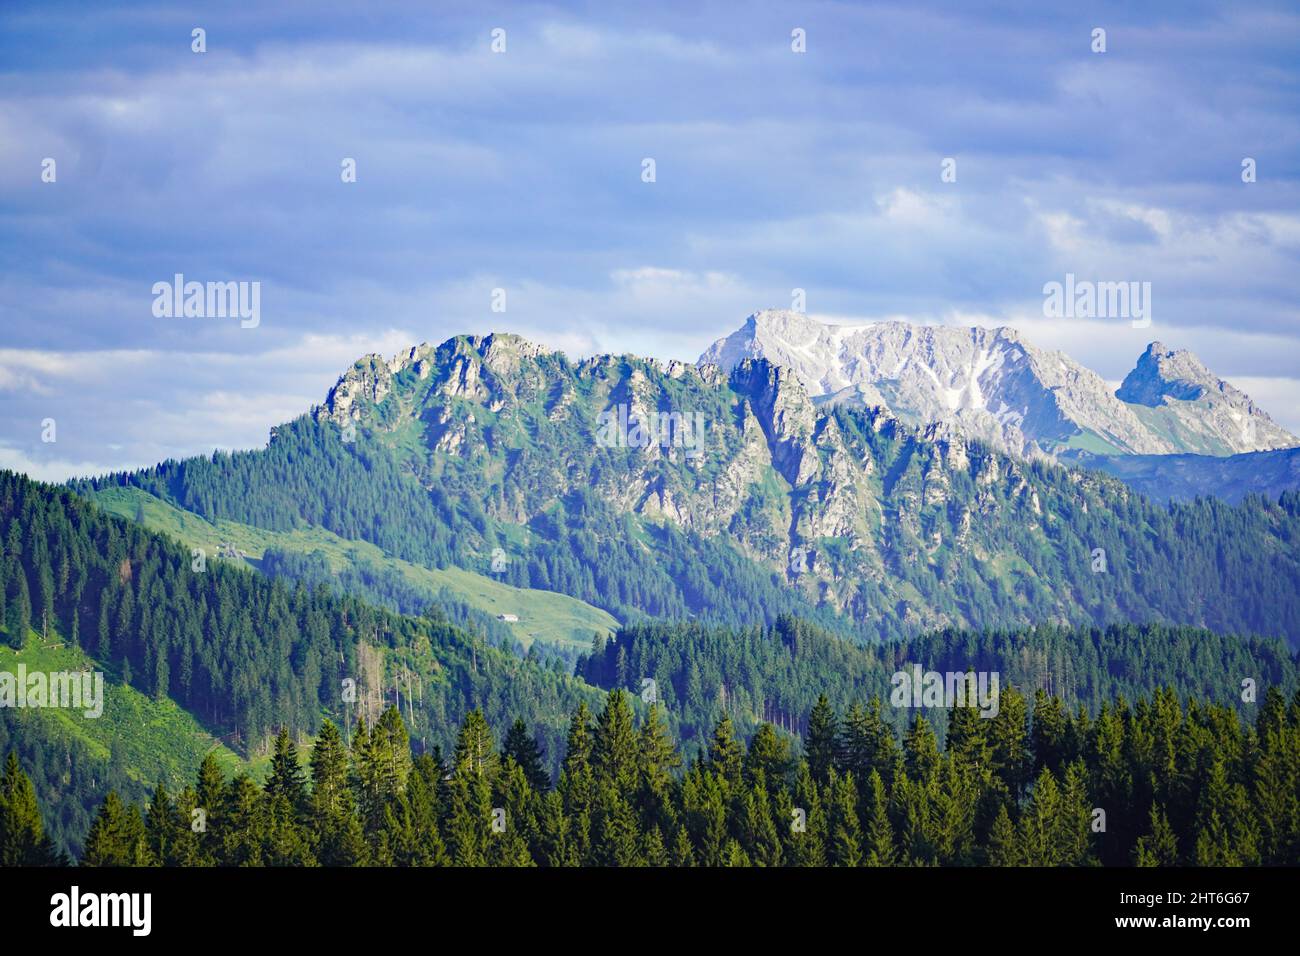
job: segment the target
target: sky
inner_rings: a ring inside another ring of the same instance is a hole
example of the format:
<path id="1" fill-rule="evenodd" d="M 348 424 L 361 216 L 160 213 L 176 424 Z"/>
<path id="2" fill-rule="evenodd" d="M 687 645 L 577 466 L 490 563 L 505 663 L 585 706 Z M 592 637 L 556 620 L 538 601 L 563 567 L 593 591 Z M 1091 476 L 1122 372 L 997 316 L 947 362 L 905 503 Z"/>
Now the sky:
<path id="1" fill-rule="evenodd" d="M 514 332 L 576 357 L 610 351 L 691 360 L 759 308 L 788 308 L 801 288 L 810 314 L 834 323 L 895 319 L 959 325 L 1010 325 L 1119 382 L 1151 340 L 1193 351 L 1289 429 L 1300 431 L 1300 7 L 1279 3 L 739 3 L 567 4 L 276 2 L 69 4 L 8 0 L 0 9 L 0 464 L 51 481 L 265 442 L 270 428 L 316 405 L 355 358 L 467 333 Z M 1070 274 L 1090 280 L 1151 282 L 1151 323 L 1045 316 L 1043 286 Z M 187 281 L 259 283 L 259 320 L 157 315 L 154 286 L 180 273 Z"/>

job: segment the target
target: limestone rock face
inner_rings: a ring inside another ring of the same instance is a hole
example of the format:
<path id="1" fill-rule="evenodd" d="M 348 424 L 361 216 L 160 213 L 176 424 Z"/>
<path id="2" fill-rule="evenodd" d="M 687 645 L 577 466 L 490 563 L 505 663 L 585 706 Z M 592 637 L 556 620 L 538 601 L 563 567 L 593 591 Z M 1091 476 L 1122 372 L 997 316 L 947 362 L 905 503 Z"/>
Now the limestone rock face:
<path id="1" fill-rule="evenodd" d="M 1115 393 L 1121 400 L 1142 408 L 1152 419 L 1166 424 L 1178 451 L 1212 455 L 1228 455 L 1293 447 L 1300 441 L 1278 425 L 1244 393 L 1215 375 L 1190 351 L 1169 349 L 1162 342 L 1152 342 Z"/>
<path id="2" fill-rule="evenodd" d="M 1097 454 L 1167 454 L 1185 452 L 1222 455 L 1300 445 L 1300 440 L 1278 426 L 1244 394 L 1212 374 L 1194 355 L 1152 343 L 1117 393 L 1097 374 L 1060 352 L 1038 349 L 1011 328 L 965 328 L 886 322 L 857 326 L 830 326 L 800 313 L 764 310 L 749 317 L 740 329 L 706 349 L 699 361 L 729 369 L 760 357 L 794 372 L 818 406 L 848 403 L 884 408 L 913 427 L 941 423 L 957 436 L 983 441 L 1011 454 L 1029 458 L 1081 449 Z"/>

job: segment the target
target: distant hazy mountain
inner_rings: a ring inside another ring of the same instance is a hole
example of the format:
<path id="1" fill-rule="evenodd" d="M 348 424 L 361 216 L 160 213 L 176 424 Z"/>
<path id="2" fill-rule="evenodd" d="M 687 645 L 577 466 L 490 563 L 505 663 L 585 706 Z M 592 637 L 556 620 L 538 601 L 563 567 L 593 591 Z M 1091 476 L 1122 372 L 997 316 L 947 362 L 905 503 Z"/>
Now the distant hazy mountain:
<path id="1" fill-rule="evenodd" d="M 1026 457 L 1080 450 L 1100 455 L 1233 454 L 1297 446 L 1300 440 L 1273 422 L 1249 397 L 1214 375 L 1192 353 L 1152 343 L 1116 393 L 1099 375 L 1060 352 L 1036 348 L 1011 328 L 962 328 L 886 322 L 857 326 L 831 326 L 792 311 L 763 311 L 750 316 L 739 330 L 708 348 L 699 360 L 729 370 L 747 359 L 762 358 L 793 370 L 819 404 L 848 402 L 879 406 L 913 427 L 939 423 L 951 434 L 988 441 L 998 448 Z"/>
<path id="2" fill-rule="evenodd" d="M 1156 502 L 1188 501 L 1198 497 L 1216 497 L 1235 504 L 1248 494 L 1260 494 L 1273 500 L 1283 491 L 1300 488 L 1300 447 L 1220 457 L 1197 455 L 1163 455 L 1095 456 L 1084 453 L 1063 458 L 1071 463 L 1108 472 Z"/>

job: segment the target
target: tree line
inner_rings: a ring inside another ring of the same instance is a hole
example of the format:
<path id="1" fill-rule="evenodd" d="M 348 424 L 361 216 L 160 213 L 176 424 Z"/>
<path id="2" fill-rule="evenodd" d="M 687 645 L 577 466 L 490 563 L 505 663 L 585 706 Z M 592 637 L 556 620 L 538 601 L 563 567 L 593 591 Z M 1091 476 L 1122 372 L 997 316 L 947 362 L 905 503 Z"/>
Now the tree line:
<path id="1" fill-rule="evenodd" d="M 1004 687 L 997 716 L 983 719 L 974 708 L 953 708 L 943 749 L 925 715 L 917 713 L 901 736 L 892 730 L 878 697 L 837 712 L 823 696 L 806 716 L 803 741 L 762 722 L 745 745 L 725 717 L 712 729 L 706 751 L 687 761 L 672 740 L 657 704 L 638 722 L 627 692 L 612 689 L 595 717 L 584 703 L 573 713 L 558 777 L 547 775 L 540 746 L 522 721 L 514 722 L 499 747 L 482 712 L 468 713 L 449 756 L 436 749 L 413 756 L 402 716 L 390 707 L 371 728 L 359 723 L 349 741 L 330 721 L 323 724 L 304 767 L 292 736 L 279 732 L 269 775 L 261 786 L 245 773 L 226 781 L 214 760 L 205 759 L 194 783 L 173 795 L 160 785 L 145 808 L 108 793 L 85 840 L 82 866 L 392 865 L 411 866 L 888 866 L 1300 865 L 1300 693 L 1290 701 L 1269 687 L 1251 724 L 1227 706 L 1186 700 L 1165 689 L 1130 704 L 1121 697 L 1103 706 L 1094 718 L 1039 690 L 1030 699 Z M 11 756 L 0 792 L 0 843 L 6 864 L 42 862 L 39 816 Z"/>

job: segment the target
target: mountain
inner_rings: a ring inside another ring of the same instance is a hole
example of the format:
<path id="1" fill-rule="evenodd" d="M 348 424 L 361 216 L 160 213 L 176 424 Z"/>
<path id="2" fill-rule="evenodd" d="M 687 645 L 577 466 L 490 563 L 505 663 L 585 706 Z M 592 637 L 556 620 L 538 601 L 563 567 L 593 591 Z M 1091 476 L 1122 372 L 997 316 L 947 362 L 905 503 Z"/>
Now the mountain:
<path id="1" fill-rule="evenodd" d="M 1193 354 L 1152 343 L 1116 393 L 1098 375 L 1060 352 L 1036 348 L 1011 328 L 962 328 L 883 322 L 857 326 L 835 326 L 789 311 L 761 311 L 749 317 L 741 328 L 704 351 L 699 361 L 729 370 L 748 359 L 763 358 L 792 370 L 819 403 L 852 402 L 882 408 L 914 427 L 942 423 L 950 434 L 979 439 L 1024 458 L 1080 450 L 1096 454 L 1190 454 L 1225 455 L 1300 445 L 1300 440 L 1277 425 L 1244 394 L 1213 375 Z"/>
<path id="2" fill-rule="evenodd" d="M 1278 425 L 1244 393 L 1213 374 L 1197 357 L 1187 350 L 1171 350 L 1159 342 L 1152 342 L 1116 392 L 1116 397 L 1127 404 L 1154 431 L 1162 435 L 1180 452 L 1219 456 L 1296 447 L 1300 441 Z"/>
<path id="3" fill-rule="evenodd" d="M 1069 455 L 1068 460 L 1083 467 L 1100 470 L 1119 478 L 1137 491 L 1156 502 L 1190 501 L 1198 497 L 1215 497 L 1236 504 L 1249 494 L 1275 498 L 1283 492 L 1300 488 L 1300 448 L 1286 448 L 1272 451 L 1255 452 L 1223 457 L 1199 455 L 1162 455 L 1096 456 L 1083 453 Z"/>
<path id="4" fill-rule="evenodd" d="M 134 486 L 201 518 L 281 531 L 318 526 L 345 540 L 364 540 L 407 563 L 488 574 L 499 556 L 501 580 L 509 585 L 558 592 L 603 609 L 625 624 L 646 616 L 748 626 L 795 614 L 854 640 L 908 637 L 936 628 L 1161 622 L 1300 640 L 1300 495 L 1227 507 L 1215 501 L 1159 508 L 1111 477 L 1008 456 L 939 424 L 913 428 L 879 407 L 813 401 L 795 372 L 765 360 L 746 359 L 733 369 L 605 354 L 575 362 L 515 336 L 492 333 L 414 347 L 389 360 L 373 354 L 355 362 L 312 413 L 276 429 L 266 449 L 201 457 L 81 484 L 82 491 Z"/>

